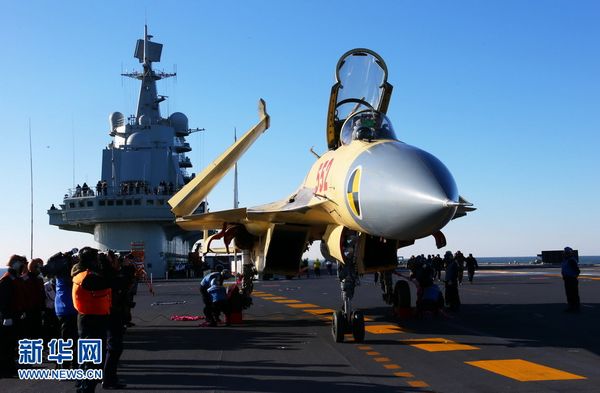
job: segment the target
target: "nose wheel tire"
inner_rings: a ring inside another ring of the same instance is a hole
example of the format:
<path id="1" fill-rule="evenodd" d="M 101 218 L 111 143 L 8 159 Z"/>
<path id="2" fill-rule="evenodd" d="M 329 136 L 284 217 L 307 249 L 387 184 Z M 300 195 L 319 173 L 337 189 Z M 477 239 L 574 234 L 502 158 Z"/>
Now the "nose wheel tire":
<path id="1" fill-rule="evenodd" d="M 340 343 L 344 341 L 344 336 L 346 324 L 346 320 L 344 315 L 342 311 L 339 310 L 333 313 L 332 324 L 332 334 L 335 342 Z"/>
<path id="2" fill-rule="evenodd" d="M 365 328 L 364 315 L 359 311 L 352 313 L 350 324 L 347 320 L 346 315 L 340 310 L 333 313 L 332 324 L 332 335 L 335 341 L 339 343 L 344 342 L 344 337 L 345 333 L 352 333 L 355 342 L 363 342 L 365 335 Z"/>
<path id="3" fill-rule="evenodd" d="M 357 311 L 352 314 L 352 332 L 355 342 L 363 342 L 365 335 L 365 328 L 364 317 L 362 312 Z"/>

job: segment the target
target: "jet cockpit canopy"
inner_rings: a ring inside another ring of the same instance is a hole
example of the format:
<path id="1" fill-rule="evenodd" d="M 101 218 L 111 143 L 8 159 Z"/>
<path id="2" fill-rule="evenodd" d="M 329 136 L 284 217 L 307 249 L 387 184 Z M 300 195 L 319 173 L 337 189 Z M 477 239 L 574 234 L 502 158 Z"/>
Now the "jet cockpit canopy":
<path id="1" fill-rule="evenodd" d="M 350 115 L 343 125 L 341 132 L 341 141 L 342 145 L 346 145 L 350 143 L 354 140 L 365 140 L 369 141 L 387 139 L 397 139 L 392 125 L 386 115 L 377 111 L 367 109 Z"/>
<path id="2" fill-rule="evenodd" d="M 341 138 L 342 125 L 354 114 L 368 109 L 386 115 L 393 87 L 387 81 L 387 66 L 381 57 L 373 51 L 365 48 L 358 48 L 349 51 L 342 55 L 336 67 L 336 82 L 332 87 L 329 105 L 327 125 L 327 140 L 329 149 L 336 149 L 342 143 Z"/>

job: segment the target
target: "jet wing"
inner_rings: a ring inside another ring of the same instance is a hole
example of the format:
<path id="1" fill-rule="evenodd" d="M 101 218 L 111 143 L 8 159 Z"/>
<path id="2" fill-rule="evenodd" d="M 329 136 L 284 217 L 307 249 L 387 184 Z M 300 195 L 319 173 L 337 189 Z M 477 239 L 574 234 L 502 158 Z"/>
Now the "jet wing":
<path id="1" fill-rule="evenodd" d="M 231 168 L 255 141 L 269 126 L 270 118 L 266 111 L 266 106 L 265 101 L 261 99 L 259 102 L 259 122 L 232 145 L 223 153 L 209 165 L 197 176 L 187 184 L 168 201 L 172 211 L 176 217 L 188 216 L 194 212 L 214 187 L 227 173 Z"/>
<path id="2" fill-rule="evenodd" d="M 248 226 L 262 227 L 266 228 L 273 223 L 278 223 L 308 225 L 320 225 L 335 224 L 333 218 L 328 214 L 325 206 L 328 201 L 326 198 L 314 196 L 312 189 L 302 188 L 297 193 L 286 199 L 268 204 L 250 208 L 242 208 L 184 216 L 177 219 L 177 224 L 187 230 L 194 230 L 217 229 L 222 228 L 224 224 L 240 224 Z"/>

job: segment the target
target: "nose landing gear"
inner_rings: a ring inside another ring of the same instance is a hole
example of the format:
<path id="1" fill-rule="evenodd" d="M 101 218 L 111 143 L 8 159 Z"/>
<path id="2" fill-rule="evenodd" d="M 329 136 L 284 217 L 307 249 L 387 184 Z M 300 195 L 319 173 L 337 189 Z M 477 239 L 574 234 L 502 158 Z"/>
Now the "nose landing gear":
<path id="1" fill-rule="evenodd" d="M 358 283 L 357 273 L 355 260 L 358 236 L 355 234 L 349 234 L 346 238 L 346 246 L 344 249 L 344 254 L 346 262 L 338 268 L 338 276 L 341 285 L 343 306 L 342 309 L 333 313 L 332 322 L 332 336 L 336 342 L 343 342 L 345 333 L 352 333 L 355 342 L 364 342 L 365 332 L 364 315 L 359 311 L 352 311 L 352 300 L 355 288 Z"/>
<path id="2" fill-rule="evenodd" d="M 341 309 L 333 313 L 332 328 L 332 335 L 335 341 L 339 343 L 343 342 L 345 338 L 345 334 L 351 333 L 355 342 L 364 342 L 365 330 L 364 316 L 361 311 L 356 311 L 351 314 L 349 319 L 347 316 Z"/>

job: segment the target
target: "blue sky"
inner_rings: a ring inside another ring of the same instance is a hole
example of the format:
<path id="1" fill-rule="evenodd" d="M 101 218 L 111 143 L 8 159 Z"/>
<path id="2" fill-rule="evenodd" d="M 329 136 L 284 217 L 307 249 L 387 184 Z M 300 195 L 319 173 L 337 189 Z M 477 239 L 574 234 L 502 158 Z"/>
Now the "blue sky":
<path id="1" fill-rule="evenodd" d="M 169 3 L 155 1 L 51 2 L 4 2 L 0 22 L 3 55 L 0 64 L 4 145 L 0 156 L 3 183 L 0 259 L 15 253 L 29 255 L 29 183 L 28 123 L 31 118 L 34 170 L 34 255 L 46 258 L 56 251 L 91 244 L 93 236 L 61 231 L 48 225 L 47 207 L 61 202 L 63 193 L 75 183 L 95 183 L 100 177 L 101 149 L 109 143 L 108 114 L 116 110 L 128 114 L 135 112 L 138 83 L 120 78 L 121 70 L 139 69 L 133 54 L 135 41 L 142 36 L 145 19 L 156 41 L 164 44 L 162 61 L 156 68 L 170 72 L 177 67 L 178 78 L 159 82 L 159 93 L 170 97 L 161 107 L 163 116 L 179 110 L 189 116 L 190 126 L 208 129 L 189 138 L 196 172 L 231 144 L 234 126 L 240 134 L 257 121 L 256 104 L 259 97 L 266 99 L 273 125 L 240 162 L 240 204 L 253 206 L 279 199 L 296 190 L 314 159 L 308 150 L 325 151 L 326 110 L 336 62 L 342 53 L 357 46 L 376 50 L 386 61 L 394 91 L 388 113 L 401 140 L 432 152 L 448 166 L 457 181 L 460 193 L 479 208 L 475 213 L 450 223 L 444 230 L 451 250 L 459 249 L 482 256 L 534 255 L 540 251 L 571 245 L 583 255 L 600 255 L 600 71 L 600 3 L 593 1 L 327 1 L 257 1 L 181 1 Z M 212 211 L 232 207 L 232 181 L 230 175 L 209 197 Z M 432 237 L 401 251 L 402 255 L 437 252 Z"/>

